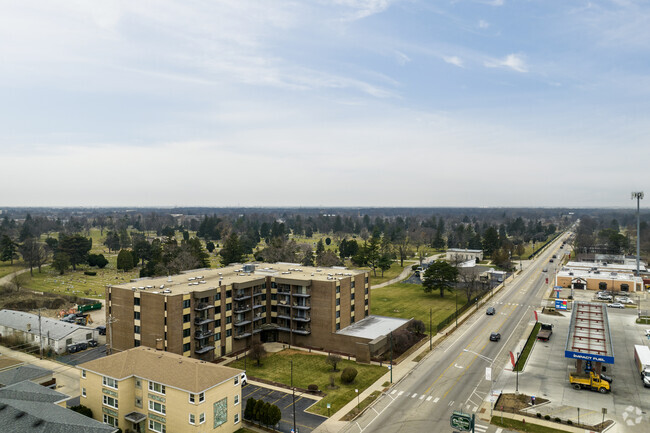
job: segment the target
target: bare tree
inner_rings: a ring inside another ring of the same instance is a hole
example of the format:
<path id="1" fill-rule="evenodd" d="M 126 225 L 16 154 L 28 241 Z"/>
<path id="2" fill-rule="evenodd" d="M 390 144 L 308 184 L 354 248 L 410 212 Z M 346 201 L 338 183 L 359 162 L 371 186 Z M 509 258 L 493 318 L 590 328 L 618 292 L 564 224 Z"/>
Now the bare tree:
<path id="1" fill-rule="evenodd" d="M 479 270 L 475 267 L 466 267 L 464 268 L 459 268 L 459 276 L 460 284 L 468 302 L 469 302 L 474 294 L 479 290 L 481 286 L 480 281 L 480 275 Z"/>
<path id="2" fill-rule="evenodd" d="M 33 277 L 33 268 L 38 267 L 40 273 L 41 271 L 41 266 L 47 261 L 48 255 L 47 251 L 43 244 L 39 243 L 33 238 L 27 238 L 19 248 L 21 254 L 25 263 L 30 269 L 30 273 Z"/>
<path id="3" fill-rule="evenodd" d="M 255 342 L 251 347 L 251 349 L 248 356 L 252 359 L 256 361 L 258 366 L 262 365 L 261 364 L 261 361 L 267 353 L 265 349 L 263 344 L 259 342 Z"/>
<path id="4" fill-rule="evenodd" d="M 342 360 L 341 356 L 340 356 L 336 354 L 329 354 L 326 359 L 326 363 L 332 366 L 334 372 L 338 371 L 337 366 Z"/>

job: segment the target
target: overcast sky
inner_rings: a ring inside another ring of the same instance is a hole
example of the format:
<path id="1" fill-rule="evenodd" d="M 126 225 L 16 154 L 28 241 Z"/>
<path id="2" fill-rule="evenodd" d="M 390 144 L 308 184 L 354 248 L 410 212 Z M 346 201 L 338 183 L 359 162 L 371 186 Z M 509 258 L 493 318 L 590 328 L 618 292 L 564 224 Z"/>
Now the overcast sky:
<path id="1" fill-rule="evenodd" d="M 0 3 L 0 176 L 3 187 L 0 206 L 174 206 L 632 206 L 630 191 L 650 189 L 650 7 L 646 1 L 450 0 L 198 0 L 168 1 L 7 0 Z"/>

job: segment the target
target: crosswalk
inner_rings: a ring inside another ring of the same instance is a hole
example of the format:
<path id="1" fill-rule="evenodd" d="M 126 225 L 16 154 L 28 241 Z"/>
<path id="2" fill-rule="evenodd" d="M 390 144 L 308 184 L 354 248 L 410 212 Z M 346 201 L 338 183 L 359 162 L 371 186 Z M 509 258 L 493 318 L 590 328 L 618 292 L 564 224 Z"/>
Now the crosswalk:
<path id="1" fill-rule="evenodd" d="M 517 307 L 518 306 L 524 306 L 524 304 L 514 303 L 505 302 L 501 301 L 502 302 L 496 302 L 493 304 L 498 305 L 505 305 Z"/>

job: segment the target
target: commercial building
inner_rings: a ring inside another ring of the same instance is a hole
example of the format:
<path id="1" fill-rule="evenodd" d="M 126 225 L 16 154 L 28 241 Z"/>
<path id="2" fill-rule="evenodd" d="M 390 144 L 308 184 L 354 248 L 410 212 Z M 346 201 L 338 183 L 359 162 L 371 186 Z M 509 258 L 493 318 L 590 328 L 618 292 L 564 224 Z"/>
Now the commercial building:
<path id="1" fill-rule="evenodd" d="M 567 288 L 582 290 L 603 290 L 629 292 L 643 291 L 644 286 L 644 282 L 642 277 L 634 275 L 633 270 L 628 268 L 631 266 L 625 264 L 611 265 L 609 263 L 595 262 L 568 262 L 556 275 L 556 286 Z"/>
<path id="2" fill-rule="evenodd" d="M 375 354 L 370 344 L 374 333 L 361 341 L 339 333 L 343 329 L 369 316 L 370 308 L 368 273 L 364 271 L 330 268 L 303 267 L 295 264 L 245 264 L 216 269 L 196 270 L 173 276 L 140 280 L 136 282 L 107 288 L 107 340 L 114 350 L 124 350 L 139 346 L 158 347 L 163 350 L 211 362 L 224 355 L 249 349 L 254 341 L 277 342 L 353 354 L 361 353 L 360 358 L 367 359 Z"/>
<path id="3" fill-rule="evenodd" d="M 240 375 L 243 371 L 149 348 L 138 347 L 79 365 L 80 373 L 80 404 L 90 408 L 94 418 L 112 426 L 137 432 L 173 433 L 178 432 L 208 432 L 215 431 L 229 433 L 238 430 L 241 426 L 242 399 Z"/>
<path id="4" fill-rule="evenodd" d="M 451 248 L 446 251 L 446 255 L 445 257 L 447 261 L 456 262 L 464 262 L 472 260 L 477 261 L 483 260 L 483 250 L 461 249 Z"/>
<path id="5" fill-rule="evenodd" d="M 45 317 L 40 317 L 34 314 L 23 312 L 4 309 L 0 311 L 0 335 L 5 336 L 12 335 L 23 339 L 25 342 L 38 346 L 42 337 L 44 350 L 50 349 L 54 352 L 58 354 L 64 353 L 68 345 L 97 339 L 97 331 L 92 328 L 69 323 L 58 320 Z"/>

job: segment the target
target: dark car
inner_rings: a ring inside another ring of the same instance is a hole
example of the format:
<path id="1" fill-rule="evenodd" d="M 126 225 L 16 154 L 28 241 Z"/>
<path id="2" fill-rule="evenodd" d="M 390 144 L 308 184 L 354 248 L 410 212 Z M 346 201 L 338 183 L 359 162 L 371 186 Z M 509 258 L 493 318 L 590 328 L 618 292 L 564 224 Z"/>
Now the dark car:
<path id="1" fill-rule="evenodd" d="M 492 332 L 490 335 L 490 341 L 499 341 L 501 337 L 500 333 L 498 333 Z"/>
<path id="2" fill-rule="evenodd" d="M 489 315 L 493 315 L 497 312 L 496 311 L 494 307 L 489 307 L 488 309 L 487 307 L 486 314 Z"/>
<path id="3" fill-rule="evenodd" d="M 79 351 L 86 350 L 88 346 L 89 345 L 85 342 L 81 342 L 76 344 L 78 352 Z"/>
<path id="4" fill-rule="evenodd" d="M 78 348 L 76 344 L 72 344 L 67 346 L 67 352 L 70 353 L 74 353 L 78 351 Z"/>
<path id="5" fill-rule="evenodd" d="M 106 335 L 106 327 L 104 326 L 98 326 L 95 328 L 99 333 L 101 335 Z"/>
<path id="6" fill-rule="evenodd" d="M 87 343 L 88 346 L 91 347 L 96 347 L 98 346 L 98 342 L 94 340 L 89 340 Z"/>

